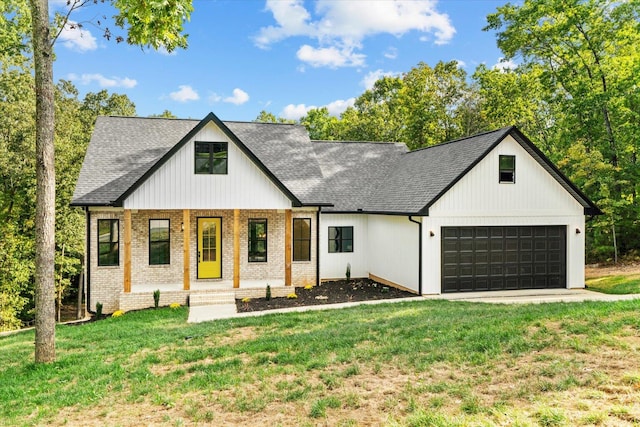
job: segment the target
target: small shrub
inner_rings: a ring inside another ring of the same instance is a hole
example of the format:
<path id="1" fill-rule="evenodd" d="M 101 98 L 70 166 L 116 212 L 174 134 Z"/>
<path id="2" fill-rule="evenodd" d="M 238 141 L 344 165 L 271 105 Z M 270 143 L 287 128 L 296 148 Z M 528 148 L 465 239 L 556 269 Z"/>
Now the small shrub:
<path id="1" fill-rule="evenodd" d="M 169 307 L 172 309 L 177 309 L 181 307 L 181 304 L 176 302 L 172 303 L 171 303 Z"/>
<path id="2" fill-rule="evenodd" d="M 287 295 L 287 299 L 296 299 L 299 297 L 294 293 L 292 293 Z"/>
<path id="3" fill-rule="evenodd" d="M 350 263 L 347 263 L 346 272 L 346 280 L 349 281 L 351 276 L 351 268 Z"/>
<path id="4" fill-rule="evenodd" d="M 96 305 L 96 319 L 98 319 L 98 320 L 102 318 L 102 314 L 103 304 L 99 302 L 97 302 Z"/>
<path id="5" fill-rule="evenodd" d="M 305 290 L 309 290 L 313 289 L 314 285 L 312 284 L 306 284 L 304 287 Z"/>
<path id="6" fill-rule="evenodd" d="M 270 300 L 272 295 L 271 294 L 271 288 L 269 284 L 267 284 L 266 289 L 266 293 L 265 298 L 268 302 Z"/>
<path id="7" fill-rule="evenodd" d="M 154 306 L 156 309 L 159 307 L 160 295 L 160 290 L 158 289 L 153 292 Z"/>
<path id="8" fill-rule="evenodd" d="M 124 315 L 126 313 L 122 310 L 119 310 L 115 311 L 112 315 L 112 317 L 120 317 Z"/>
<path id="9" fill-rule="evenodd" d="M 251 300 L 251 298 L 247 297 L 243 298 L 242 298 L 241 302 L 245 303 L 245 304 L 250 302 Z"/>

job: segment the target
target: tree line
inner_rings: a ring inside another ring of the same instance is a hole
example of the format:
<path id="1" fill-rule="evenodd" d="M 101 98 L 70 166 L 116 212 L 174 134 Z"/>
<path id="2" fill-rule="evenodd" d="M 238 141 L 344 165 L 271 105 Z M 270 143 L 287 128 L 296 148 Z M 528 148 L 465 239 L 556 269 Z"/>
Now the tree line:
<path id="1" fill-rule="evenodd" d="M 640 139 L 640 1 L 619 2 L 604 0 L 528 0 L 518 7 L 509 3 L 487 17 L 487 31 L 496 31 L 498 45 L 505 55 L 505 62 L 495 67 L 478 66 L 470 76 L 456 61 L 437 63 L 434 67 L 421 62 L 403 75 L 382 77 L 338 117 L 331 116 L 326 108 L 311 109 L 299 122 L 308 128 L 312 140 L 401 141 L 413 149 L 515 124 L 581 189 L 601 208 L 604 214 L 587 220 L 587 262 L 617 261 L 620 256 L 638 257 L 640 245 L 640 206 L 638 202 L 640 175 L 638 156 Z M 285 121 L 263 110 L 256 121 Z"/>

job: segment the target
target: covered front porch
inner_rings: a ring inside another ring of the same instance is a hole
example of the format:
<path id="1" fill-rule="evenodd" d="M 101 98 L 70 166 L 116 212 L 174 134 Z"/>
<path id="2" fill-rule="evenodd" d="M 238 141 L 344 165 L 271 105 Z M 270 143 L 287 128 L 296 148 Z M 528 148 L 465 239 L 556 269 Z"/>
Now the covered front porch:
<path id="1" fill-rule="evenodd" d="M 272 297 L 283 297 L 293 292 L 292 287 L 316 283 L 318 279 L 315 245 L 309 245 L 310 255 L 308 260 L 293 262 L 293 218 L 302 217 L 315 220 L 315 212 L 311 210 L 284 210 L 204 210 L 200 209 L 164 210 L 106 209 L 91 213 L 91 231 L 94 243 L 102 237 L 98 222 L 107 219 L 120 230 L 119 246 L 120 265 L 106 266 L 99 264 L 100 248 L 96 248 L 99 255 L 92 260 L 92 282 L 100 286 L 94 286 L 91 293 L 91 308 L 98 302 L 104 303 L 104 312 L 140 309 L 154 306 L 153 292 L 160 291 L 160 307 L 174 303 L 189 304 L 195 299 L 213 298 L 217 295 L 254 298 L 265 297 L 269 285 Z M 252 226 L 257 220 L 264 224 L 264 233 L 258 237 L 264 240 L 264 258 L 252 259 Z M 205 260 L 217 263 L 213 270 L 204 270 Z M 164 242 L 164 253 L 153 246 L 156 240 Z M 203 232 L 204 220 L 214 227 Z M 108 295 L 108 287 L 116 285 L 115 294 Z M 163 262 L 157 264 L 157 252 L 165 257 Z M 309 229 L 309 240 L 315 239 L 315 230 Z M 159 233 L 156 224 L 162 224 L 165 228 Z"/>

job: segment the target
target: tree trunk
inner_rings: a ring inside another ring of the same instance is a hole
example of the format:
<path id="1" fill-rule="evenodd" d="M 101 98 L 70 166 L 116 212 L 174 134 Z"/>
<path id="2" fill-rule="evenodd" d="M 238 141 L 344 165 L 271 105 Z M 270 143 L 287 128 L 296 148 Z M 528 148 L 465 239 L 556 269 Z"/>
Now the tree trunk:
<path id="1" fill-rule="evenodd" d="M 54 269 L 55 245 L 55 177 L 54 154 L 54 103 L 53 60 L 49 26 L 48 0 L 30 0 L 32 24 L 32 37 L 35 72 L 36 112 L 36 216 L 35 223 L 36 241 L 35 294 L 35 361 L 41 363 L 55 361 L 55 292 Z"/>

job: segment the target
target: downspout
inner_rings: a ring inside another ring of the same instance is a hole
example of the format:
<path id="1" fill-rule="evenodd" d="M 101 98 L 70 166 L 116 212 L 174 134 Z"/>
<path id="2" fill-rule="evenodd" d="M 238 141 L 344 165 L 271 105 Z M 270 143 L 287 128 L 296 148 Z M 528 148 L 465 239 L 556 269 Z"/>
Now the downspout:
<path id="1" fill-rule="evenodd" d="M 418 269 L 418 295 L 422 296 L 422 268 L 423 270 L 422 253 L 423 240 L 422 231 L 422 222 L 412 219 L 412 215 L 407 218 L 412 222 L 418 224 L 419 230 L 419 243 L 418 254 L 419 258 Z"/>
<path id="2" fill-rule="evenodd" d="M 85 257 L 86 263 L 85 286 L 86 296 L 86 311 L 91 314 L 95 314 L 95 312 L 91 310 L 90 302 L 91 300 L 90 296 L 91 296 L 91 236 L 91 217 L 89 207 L 85 207 L 86 219 L 86 253 Z"/>
<path id="3" fill-rule="evenodd" d="M 318 209 L 316 213 L 316 286 L 320 285 L 320 216 L 321 206 L 318 206 Z"/>

